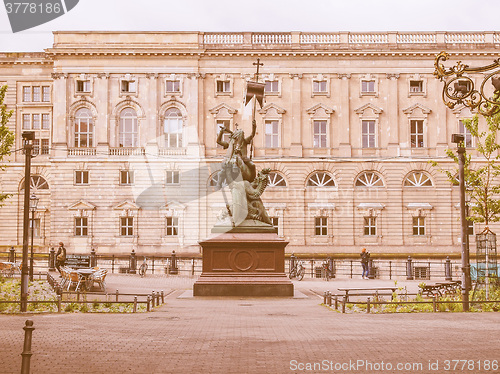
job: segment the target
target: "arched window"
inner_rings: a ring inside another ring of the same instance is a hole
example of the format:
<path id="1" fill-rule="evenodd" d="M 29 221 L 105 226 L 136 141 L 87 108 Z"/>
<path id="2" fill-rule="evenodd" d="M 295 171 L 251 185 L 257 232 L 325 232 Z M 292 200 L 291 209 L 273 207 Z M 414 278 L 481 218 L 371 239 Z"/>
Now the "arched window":
<path id="1" fill-rule="evenodd" d="M 135 110 L 131 108 L 125 108 L 120 112 L 119 121 L 119 145 L 122 147 L 137 147 L 138 132 L 137 131 L 138 127 L 137 122 L 137 114 Z"/>
<path id="2" fill-rule="evenodd" d="M 173 148 L 177 148 L 182 147 L 182 127 L 183 121 L 181 112 L 176 108 L 170 108 L 165 112 L 164 123 L 164 127 L 165 141 L 166 147 Z"/>
<path id="3" fill-rule="evenodd" d="M 81 108 L 75 113 L 74 132 L 74 146 L 78 148 L 81 147 L 93 147 L 93 121 L 92 114 L 90 110 L 86 108 Z"/>
<path id="4" fill-rule="evenodd" d="M 268 175 L 268 181 L 269 179 L 268 186 L 269 187 L 285 187 L 287 186 L 286 181 L 282 175 L 277 172 L 270 172 Z"/>
<path id="5" fill-rule="evenodd" d="M 430 178 L 426 173 L 418 171 L 414 171 L 416 172 L 411 172 L 406 178 L 404 182 L 404 186 L 407 187 L 430 187 L 433 185 L 431 180 Z"/>
<path id="6" fill-rule="evenodd" d="M 49 189 L 49 186 L 47 182 L 42 176 L 36 175 L 32 175 L 31 178 L 30 186 L 30 190 L 45 190 Z M 24 179 L 21 183 L 20 189 L 24 191 L 25 185 Z"/>
<path id="7" fill-rule="evenodd" d="M 315 173 L 311 175 L 307 181 L 307 182 L 306 186 L 311 187 L 336 187 L 335 182 L 331 176 L 327 173 L 323 172 L 315 172 Z"/>
<path id="8" fill-rule="evenodd" d="M 357 187 L 383 187 L 383 181 L 381 177 L 377 174 L 373 172 L 362 172 L 364 173 L 360 174 L 356 180 L 355 185 Z"/>

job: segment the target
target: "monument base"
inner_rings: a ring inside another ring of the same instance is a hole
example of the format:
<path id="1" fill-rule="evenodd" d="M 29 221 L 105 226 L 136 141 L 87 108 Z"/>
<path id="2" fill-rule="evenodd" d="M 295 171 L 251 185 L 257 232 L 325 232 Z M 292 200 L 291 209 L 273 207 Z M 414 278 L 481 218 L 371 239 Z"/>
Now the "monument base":
<path id="1" fill-rule="evenodd" d="M 276 233 L 267 231 L 263 232 L 249 232 L 245 230 L 238 232 L 238 227 L 231 231 L 215 235 L 204 241 L 200 242 L 203 252 L 203 263 L 202 274 L 194 284 L 193 296 L 283 296 L 292 297 L 294 293 L 293 283 L 289 280 L 284 271 L 284 249 L 288 243 L 278 237 Z"/>

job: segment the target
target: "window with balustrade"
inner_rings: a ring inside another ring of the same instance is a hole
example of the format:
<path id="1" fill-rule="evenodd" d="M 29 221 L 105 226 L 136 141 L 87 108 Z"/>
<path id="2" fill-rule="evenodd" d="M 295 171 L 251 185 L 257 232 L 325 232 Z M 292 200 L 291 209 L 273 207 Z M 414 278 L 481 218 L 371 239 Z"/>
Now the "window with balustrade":
<path id="1" fill-rule="evenodd" d="M 125 108 L 120 112 L 119 117 L 119 147 L 138 147 L 138 118 L 137 114 L 135 110 L 131 108 Z"/>
<path id="2" fill-rule="evenodd" d="M 179 148 L 183 146 L 182 140 L 183 130 L 183 119 L 182 114 L 179 109 L 175 108 L 168 108 L 165 113 L 163 130 L 165 138 L 165 146 L 168 148 Z"/>
<path id="3" fill-rule="evenodd" d="M 94 129 L 93 117 L 90 109 L 86 108 L 81 108 L 76 111 L 74 119 L 74 146 L 78 148 L 85 147 L 93 147 Z"/>

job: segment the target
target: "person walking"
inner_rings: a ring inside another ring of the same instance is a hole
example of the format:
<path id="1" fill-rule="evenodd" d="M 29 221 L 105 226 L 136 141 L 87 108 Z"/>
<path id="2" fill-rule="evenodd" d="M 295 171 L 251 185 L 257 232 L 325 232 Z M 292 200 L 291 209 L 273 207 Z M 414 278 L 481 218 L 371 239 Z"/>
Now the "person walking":
<path id="1" fill-rule="evenodd" d="M 66 249 L 63 242 L 60 242 L 56 256 L 56 268 L 61 274 L 61 270 L 60 267 L 63 266 L 64 266 L 66 258 Z"/>
<path id="2" fill-rule="evenodd" d="M 361 256 L 362 274 L 362 278 L 365 279 L 370 279 L 368 278 L 369 272 L 369 260 L 370 256 L 369 252 L 367 252 L 366 248 L 362 248 L 362 251 L 360 255 Z"/>

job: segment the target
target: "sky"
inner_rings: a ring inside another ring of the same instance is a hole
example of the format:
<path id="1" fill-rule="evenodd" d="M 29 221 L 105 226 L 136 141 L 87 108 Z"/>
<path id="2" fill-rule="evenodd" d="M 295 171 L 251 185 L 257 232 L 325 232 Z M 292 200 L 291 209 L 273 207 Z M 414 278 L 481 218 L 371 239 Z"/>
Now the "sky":
<path id="1" fill-rule="evenodd" d="M 0 3 L 0 52 L 37 52 L 51 47 L 53 42 L 52 31 L 236 31 L 319 31 L 323 32 L 348 31 L 495 31 L 500 30 L 500 0 L 300 0 L 255 0 L 251 1 L 233 0 L 80 0 L 74 9 L 58 18 L 42 25 L 16 33 L 12 32 L 5 7 Z M 5 3 L 10 2 L 26 0 L 4 0 Z"/>

